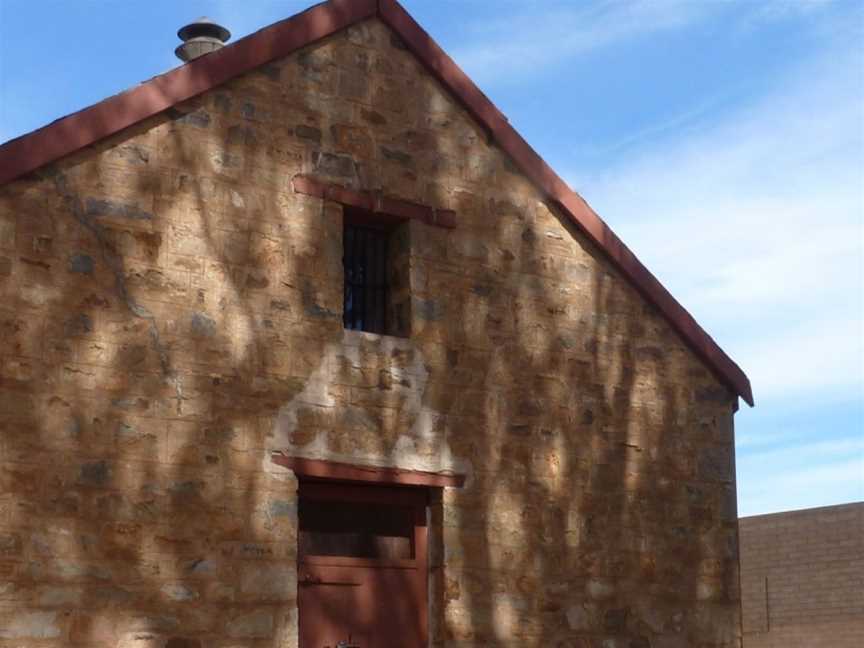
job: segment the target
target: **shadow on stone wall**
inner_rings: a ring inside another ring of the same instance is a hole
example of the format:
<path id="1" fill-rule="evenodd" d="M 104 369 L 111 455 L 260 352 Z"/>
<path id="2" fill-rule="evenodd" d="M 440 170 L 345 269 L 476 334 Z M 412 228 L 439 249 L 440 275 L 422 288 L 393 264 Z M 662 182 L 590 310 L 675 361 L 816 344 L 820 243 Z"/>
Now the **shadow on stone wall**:
<path id="1" fill-rule="evenodd" d="M 5 213 L 18 218 L 14 235 L 0 241 L 0 281 L 2 478 L 0 500 L 0 646 L 58 645 L 186 648 L 291 645 L 296 619 L 296 507 L 293 477 L 269 461 L 271 451 L 419 468 L 465 470 L 470 475 L 465 489 L 446 492 L 436 514 L 434 643 L 451 645 L 663 648 L 737 646 L 737 564 L 731 458 L 731 395 L 684 352 L 678 338 L 567 222 L 541 203 L 457 109 L 442 105 L 433 82 L 415 78 L 407 53 L 380 30 L 361 26 L 183 105 L 2 190 Z M 380 342 L 369 336 L 345 337 L 341 322 L 341 208 L 290 193 L 290 177 L 301 171 L 458 210 L 461 225 L 453 232 L 412 224 L 412 290 L 416 293 L 412 341 Z M 349 115 L 339 109 L 360 97 L 365 103 Z M 321 98 L 330 89 L 341 99 L 331 105 Z M 410 120 L 428 112 L 428 128 Z"/>

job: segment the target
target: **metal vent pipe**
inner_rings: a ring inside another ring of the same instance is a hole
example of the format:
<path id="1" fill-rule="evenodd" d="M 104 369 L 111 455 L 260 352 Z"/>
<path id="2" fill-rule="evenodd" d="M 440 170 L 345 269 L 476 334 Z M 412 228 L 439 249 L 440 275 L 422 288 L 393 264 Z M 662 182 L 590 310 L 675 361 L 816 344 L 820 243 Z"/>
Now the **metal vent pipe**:
<path id="1" fill-rule="evenodd" d="M 175 53 L 182 61 L 187 62 L 221 48 L 231 37 L 229 30 L 205 17 L 201 18 L 183 27 L 177 32 L 180 39 L 184 42 L 175 49 Z"/>

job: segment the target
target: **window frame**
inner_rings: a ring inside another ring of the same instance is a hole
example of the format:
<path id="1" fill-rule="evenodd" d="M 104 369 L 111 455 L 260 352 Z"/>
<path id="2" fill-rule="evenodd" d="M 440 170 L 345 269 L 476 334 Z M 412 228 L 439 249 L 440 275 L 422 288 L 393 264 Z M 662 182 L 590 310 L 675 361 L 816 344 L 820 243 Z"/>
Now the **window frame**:
<path id="1" fill-rule="evenodd" d="M 342 317 L 344 329 L 383 335 L 393 335 L 389 314 L 391 281 L 389 274 L 391 270 L 392 234 L 399 223 L 384 223 L 370 214 L 356 208 L 343 207 L 343 254 L 342 258 L 343 274 L 343 308 Z M 362 266 L 364 275 L 362 281 L 357 281 L 351 274 Z M 356 307 L 358 295 L 362 296 L 360 313 Z M 348 308 L 349 298 L 353 308 Z M 358 242 L 361 234 L 363 239 Z M 357 321 L 363 322 L 358 326 Z"/>

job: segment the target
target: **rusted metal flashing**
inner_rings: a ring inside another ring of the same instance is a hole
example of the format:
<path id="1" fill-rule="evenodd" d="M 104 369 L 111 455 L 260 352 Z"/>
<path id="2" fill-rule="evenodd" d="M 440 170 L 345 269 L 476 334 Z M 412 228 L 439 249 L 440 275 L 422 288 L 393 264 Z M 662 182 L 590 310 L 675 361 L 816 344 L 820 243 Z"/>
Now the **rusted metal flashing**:
<path id="1" fill-rule="evenodd" d="M 419 471 L 387 467 L 357 465 L 287 456 L 279 452 L 275 452 L 270 456 L 273 463 L 289 468 L 299 477 L 380 484 L 387 484 L 405 486 L 442 487 L 463 487 L 465 480 L 465 475 Z"/>
<path id="2" fill-rule="evenodd" d="M 0 184 L 10 181 L 242 74 L 356 23 L 376 15 L 400 36 L 407 47 L 489 134 L 491 140 L 508 155 L 527 177 L 533 181 L 589 239 L 599 247 L 645 299 L 654 304 L 695 353 L 737 394 L 752 406 L 754 402 L 750 382 L 746 375 L 636 257 L 576 192 L 572 190 L 509 124 L 506 118 L 452 60 L 395 0 L 329 0 L 302 13 L 261 30 L 218 51 L 195 60 L 132 89 L 0 146 Z M 411 210 L 410 203 L 398 203 L 387 208 Z M 343 195 L 362 201 L 369 200 L 352 192 Z M 443 222 L 434 224 L 452 227 Z"/>
<path id="3" fill-rule="evenodd" d="M 353 190 L 340 185 L 324 182 L 310 176 L 298 175 L 293 178 L 292 185 L 295 192 L 335 202 L 385 216 L 393 217 L 397 220 L 418 220 L 430 225 L 448 228 L 456 228 L 456 215 L 454 211 L 439 209 L 395 198 L 391 198 L 372 192 Z"/>

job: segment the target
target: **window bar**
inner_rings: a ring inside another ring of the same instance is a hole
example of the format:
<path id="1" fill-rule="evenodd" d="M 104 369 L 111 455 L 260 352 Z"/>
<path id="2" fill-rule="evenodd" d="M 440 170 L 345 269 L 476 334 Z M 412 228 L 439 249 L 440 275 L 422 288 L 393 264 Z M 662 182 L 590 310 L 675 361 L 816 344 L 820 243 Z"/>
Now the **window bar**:
<path id="1" fill-rule="evenodd" d="M 352 256 L 353 234 L 353 229 L 349 226 L 344 228 L 343 233 L 344 238 L 343 245 L 343 276 L 344 274 L 343 326 L 349 329 L 353 329 L 353 291 L 352 287 L 353 275 L 353 260 Z"/>
<path id="2" fill-rule="evenodd" d="M 367 241 L 365 249 L 366 255 L 367 281 L 365 286 L 366 294 L 366 313 L 367 321 L 366 330 L 370 332 L 377 332 L 376 325 L 375 295 L 374 292 L 375 270 L 377 260 L 375 256 L 376 231 L 372 230 L 366 230 Z"/>
<path id="3" fill-rule="evenodd" d="M 388 271 L 387 251 L 388 245 L 387 232 L 351 224 L 346 224 L 343 231 L 343 262 L 345 291 L 344 295 L 343 324 L 347 329 L 362 330 L 386 335 L 388 325 L 387 315 Z"/>
<path id="4" fill-rule="evenodd" d="M 365 260 L 364 256 L 365 238 L 363 230 L 358 227 L 355 232 L 355 249 L 354 266 L 356 274 L 355 281 L 355 289 L 354 298 L 357 305 L 355 311 L 354 329 L 362 330 L 365 323 L 365 309 L 366 305 L 363 287 L 367 277 L 366 269 L 364 265 Z"/>
<path id="5" fill-rule="evenodd" d="M 379 232 L 370 232 L 369 250 L 370 260 L 369 295 L 370 293 L 370 316 L 369 329 L 371 332 L 380 333 L 378 308 L 379 304 L 377 289 L 377 271 L 380 260 L 378 253 Z"/>
<path id="6" fill-rule="evenodd" d="M 387 268 L 387 240 L 386 236 L 382 235 L 379 240 L 379 245 L 378 256 L 379 260 L 378 275 L 378 293 L 379 305 L 378 309 L 379 325 L 379 330 L 382 334 L 387 333 L 387 319 L 386 314 L 387 296 L 386 292 L 387 288 L 386 274 Z"/>
<path id="7" fill-rule="evenodd" d="M 375 332 L 374 307 L 374 267 L 375 263 L 374 254 L 374 249 L 375 239 L 373 231 L 366 229 L 364 232 L 364 265 L 366 272 L 364 286 L 364 318 L 366 321 L 364 329 L 371 332 Z"/>

